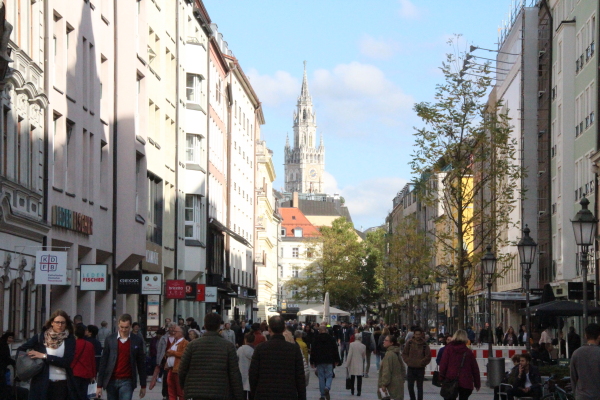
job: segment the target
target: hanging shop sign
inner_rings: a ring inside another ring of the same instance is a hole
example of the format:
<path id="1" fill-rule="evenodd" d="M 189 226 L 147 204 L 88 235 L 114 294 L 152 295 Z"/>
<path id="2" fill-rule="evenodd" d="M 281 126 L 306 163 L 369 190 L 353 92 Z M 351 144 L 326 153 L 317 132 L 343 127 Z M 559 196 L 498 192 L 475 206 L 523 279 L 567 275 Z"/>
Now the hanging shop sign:
<path id="1" fill-rule="evenodd" d="M 204 302 L 206 298 L 205 296 L 206 292 L 206 285 L 204 284 L 197 284 L 196 287 L 196 301 Z"/>
<path id="2" fill-rule="evenodd" d="M 67 285 L 67 252 L 43 251 L 36 251 L 35 285 Z"/>
<path id="3" fill-rule="evenodd" d="M 217 303 L 217 287 L 205 287 L 205 302 L 208 303 Z"/>
<path id="4" fill-rule="evenodd" d="M 148 295 L 147 302 L 147 327 L 160 327 L 160 295 Z"/>
<path id="5" fill-rule="evenodd" d="M 162 295 L 162 274 L 142 274 L 141 295 Z"/>
<path id="6" fill-rule="evenodd" d="M 185 299 L 186 295 L 186 284 L 185 280 L 166 280 L 166 299 Z"/>
<path id="7" fill-rule="evenodd" d="M 583 300 L 583 282 L 568 282 L 568 300 Z M 587 300 L 594 300 L 595 296 L 594 283 L 590 282 L 587 282 Z"/>
<path id="8" fill-rule="evenodd" d="M 197 293 L 196 292 L 196 283 L 190 282 L 186 282 L 185 287 L 185 300 L 189 300 L 194 301 L 196 300 Z"/>
<path id="9" fill-rule="evenodd" d="M 141 271 L 137 270 L 133 271 L 117 271 L 117 294 L 140 294 L 141 290 Z"/>
<path id="10" fill-rule="evenodd" d="M 107 291 L 108 275 L 107 271 L 108 267 L 106 264 L 97 265 L 85 264 L 81 264 L 80 267 L 80 290 L 85 291 Z"/>
<path id="11" fill-rule="evenodd" d="M 87 235 L 91 235 L 93 232 L 93 221 L 92 217 L 54 205 L 52 208 L 52 225 L 60 227 L 80 233 Z"/>

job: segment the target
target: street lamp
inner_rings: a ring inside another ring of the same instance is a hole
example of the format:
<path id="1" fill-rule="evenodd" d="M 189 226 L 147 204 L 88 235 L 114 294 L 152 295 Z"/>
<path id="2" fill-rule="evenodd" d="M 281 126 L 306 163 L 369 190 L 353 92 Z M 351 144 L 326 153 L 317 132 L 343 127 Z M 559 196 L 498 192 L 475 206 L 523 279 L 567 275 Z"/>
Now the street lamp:
<path id="1" fill-rule="evenodd" d="M 488 358 L 492 357 L 492 348 L 493 336 L 492 332 L 491 309 L 491 297 L 492 279 L 495 272 L 496 268 L 497 259 L 492 251 L 491 244 L 486 247 L 487 252 L 482 258 L 483 273 L 487 276 L 488 298 L 488 323 L 489 327 L 488 334 Z"/>
<path id="2" fill-rule="evenodd" d="M 526 323 L 528 335 L 531 333 L 530 319 L 531 318 L 530 311 L 530 282 L 531 274 L 530 272 L 531 266 L 534 262 L 536 252 L 537 244 L 530 236 L 530 230 L 527 224 L 523 231 L 524 235 L 517 245 L 518 247 L 520 262 L 524 269 L 524 275 L 526 286 Z M 527 352 L 530 353 L 530 341 L 528 339 L 526 343 Z"/>
<path id="3" fill-rule="evenodd" d="M 441 289 L 441 282 L 436 279 L 436 280 L 433 284 L 433 289 L 436 293 L 435 297 L 436 301 L 435 309 L 436 329 L 435 328 L 436 334 L 439 338 L 439 293 Z M 437 338 L 436 340 L 436 345 L 437 343 Z"/>
<path id="4" fill-rule="evenodd" d="M 577 212 L 575 219 L 571 221 L 573 227 L 576 244 L 581 247 L 581 260 L 583 287 L 583 329 L 587 327 L 588 314 L 587 277 L 589 261 L 588 256 L 588 247 L 594 244 L 598 220 L 588 208 L 589 200 L 584 196 L 580 203 L 582 209 Z"/>
<path id="5" fill-rule="evenodd" d="M 425 327 L 429 333 L 429 319 L 428 321 L 429 313 L 429 293 L 431 289 L 431 284 L 429 283 L 424 283 L 423 286 L 423 292 L 425 295 Z"/>
<path id="6" fill-rule="evenodd" d="M 447 287 L 449 291 L 449 324 L 450 333 L 453 333 L 454 329 L 453 308 L 453 292 L 452 292 L 455 286 L 455 279 L 452 277 L 448 277 L 447 280 Z"/>

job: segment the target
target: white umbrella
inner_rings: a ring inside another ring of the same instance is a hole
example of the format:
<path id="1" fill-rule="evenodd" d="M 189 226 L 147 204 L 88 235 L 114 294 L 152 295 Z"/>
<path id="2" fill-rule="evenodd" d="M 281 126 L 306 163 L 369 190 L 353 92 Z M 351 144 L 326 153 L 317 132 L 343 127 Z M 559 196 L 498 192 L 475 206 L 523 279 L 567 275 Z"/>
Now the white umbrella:
<path id="1" fill-rule="evenodd" d="M 329 294 L 330 293 L 326 292 L 323 309 L 323 317 L 322 322 L 326 324 L 327 325 L 329 325 L 330 321 L 330 301 Z"/>

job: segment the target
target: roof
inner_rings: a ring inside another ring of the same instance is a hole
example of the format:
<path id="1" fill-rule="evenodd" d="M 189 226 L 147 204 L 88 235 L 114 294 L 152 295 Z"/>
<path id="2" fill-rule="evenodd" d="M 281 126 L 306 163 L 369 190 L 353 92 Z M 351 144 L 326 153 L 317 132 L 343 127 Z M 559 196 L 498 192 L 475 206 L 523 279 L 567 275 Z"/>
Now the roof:
<path id="1" fill-rule="evenodd" d="M 352 220 L 348 208 L 339 204 L 339 203 L 328 201 L 308 200 L 298 199 L 298 207 L 304 215 L 313 216 L 333 216 L 337 217 L 342 216 L 346 218 L 350 223 Z M 291 201 L 286 201 L 282 203 L 282 207 L 291 207 Z"/>
<path id="2" fill-rule="evenodd" d="M 299 208 L 286 208 L 282 207 L 278 209 L 283 219 L 281 227 L 285 229 L 286 233 L 285 237 L 295 237 L 292 229 L 301 228 L 303 232 L 303 237 L 318 236 L 321 234 L 316 227 L 312 224 L 310 222 L 302 212 Z"/>

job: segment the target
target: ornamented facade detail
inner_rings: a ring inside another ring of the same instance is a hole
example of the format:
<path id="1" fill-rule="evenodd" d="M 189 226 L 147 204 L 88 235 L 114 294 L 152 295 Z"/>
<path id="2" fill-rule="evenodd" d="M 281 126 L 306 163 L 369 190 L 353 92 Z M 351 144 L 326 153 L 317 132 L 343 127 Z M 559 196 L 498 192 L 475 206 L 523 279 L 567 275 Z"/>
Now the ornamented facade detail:
<path id="1" fill-rule="evenodd" d="M 287 138 L 285 149 L 285 192 L 313 193 L 324 193 L 324 178 L 325 150 L 322 135 L 318 147 L 316 141 L 316 133 L 317 129 L 316 116 L 308 87 L 305 61 L 304 66 L 304 73 L 301 93 L 298 98 L 297 107 L 294 113 L 294 142 L 292 148 Z"/>

